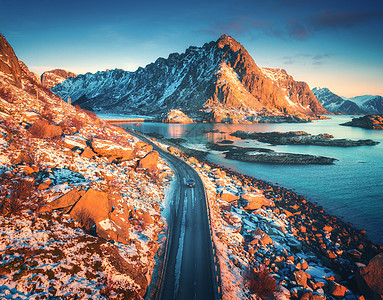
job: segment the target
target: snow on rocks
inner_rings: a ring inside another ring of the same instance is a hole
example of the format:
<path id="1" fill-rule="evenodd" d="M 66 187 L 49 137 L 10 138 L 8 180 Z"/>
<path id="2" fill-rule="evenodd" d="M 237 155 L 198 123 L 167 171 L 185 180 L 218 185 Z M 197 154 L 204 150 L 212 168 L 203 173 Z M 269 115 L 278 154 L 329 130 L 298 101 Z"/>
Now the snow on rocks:
<path id="1" fill-rule="evenodd" d="M 0 73 L 0 84 L 5 90 L 0 96 L 0 298 L 17 298 L 26 299 L 56 297 L 61 298 L 79 297 L 85 299 L 105 298 L 112 296 L 126 299 L 143 297 L 151 276 L 155 262 L 154 257 L 159 246 L 158 235 L 164 227 L 161 213 L 163 208 L 164 190 L 173 172 L 160 157 L 152 161 L 152 168 L 141 173 L 136 172 L 136 167 L 141 159 L 151 152 L 152 148 L 118 127 L 110 125 L 99 119 L 92 113 L 70 105 L 24 76 L 21 87 L 14 85 Z"/>

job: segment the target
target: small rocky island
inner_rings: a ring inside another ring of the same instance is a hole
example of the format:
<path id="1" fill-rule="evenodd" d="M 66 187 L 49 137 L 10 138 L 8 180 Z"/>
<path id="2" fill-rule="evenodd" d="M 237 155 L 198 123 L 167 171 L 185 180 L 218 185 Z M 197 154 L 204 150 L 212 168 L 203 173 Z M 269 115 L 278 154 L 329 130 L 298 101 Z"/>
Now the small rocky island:
<path id="1" fill-rule="evenodd" d="M 383 115 L 365 115 L 365 116 L 354 118 L 349 122 L 344 123 L 339 125 L 355 127 L 359 127 L 367 129 L 383 130 Z"/>
<path id="2" fill-rule="evenodd" d="M 241 147 L 230 145 L 208 144 L 207 147 L 211 150 L 221 151 L 225 152 L 225 158 L 230 159 L 248 162 L 262 163 L 273 164 L 278 164 L 303 165 L 307 165 L 311 164 L 320 165 L 329 165 L 334 163 L 337 159 L 328 157 L 303 154 L 276 152 L 270 149 L 260 148 L 251 148 Z"/>
<path id="3" fill-rule="evenodd" d="M 323 146 L 344 147 L 367 146 L 372 146 L 380 143 L 370 139 L 362 140 L 338 139 L 334 139 L 334 136 L 326 133 L 324 134 L 313 135 L 308 133 L 304 131 L 292 131 L 283 133 L 281 132 L 252 132 L 237 131 L 229 135 L 231 135 L 243 139 L 251 139 L 256 140 L 260 142 L 267 143 L 274 145 L 312 145 Z"/>

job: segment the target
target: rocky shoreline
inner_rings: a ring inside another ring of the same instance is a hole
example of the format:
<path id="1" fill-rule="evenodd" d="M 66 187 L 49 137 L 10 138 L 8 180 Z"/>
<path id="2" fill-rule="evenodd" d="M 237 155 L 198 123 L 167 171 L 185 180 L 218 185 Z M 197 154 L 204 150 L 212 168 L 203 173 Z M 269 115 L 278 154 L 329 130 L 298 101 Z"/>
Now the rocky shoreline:
<path id="1" fill-rule="evenodd" d="M 343 147 L 370 146 L 374 146 L 380 143 L 370 139 L 362 140 L 338 139 L 334 139 L 334 136 L 326 133 L 324 134 L 313 135 L 308 133 L 304 131 L 292 131 L 283 133 L 281 132 L 252 132 L 237 131 L 229 135 L 243 139 L 251 139 L 256 140 L 260 142 L 267 143 L 274 145 L 313 145 L 320 146 Z"/>
<path id="2" fill-rule="evenodd" d="M 381 285 L 383 259 L 381 253 L 383 248 L 369 240 L 364 230 L 358 230 L 340 218 L 326 213 L 322 207 L 311 202 L 291 190 L 242 174 L 207 161 L 199 161 L 181 152 L 172 151 L 190 164 L 199 172 L 204 181 L 208 194 L 214 242 L 216 246 L 222 280 L 223 299 L 244 298 L 256 299 L 253 294 L 268 292 L 267 296 L 276 299 L 380 299 L 383 293 Z M 269 283 L 274 282 L 272 288 L 268 291 L 266 285 L 255 291 L 249 283 L 249 276 L 254 273 L 259 280 L 261 272 L 268 274 Z M 365 274 L 374 273 L 374 278 Z"/>
<path id="3" fill-rule="evenodd" d="M 368 115 L 361 117 L 357 118 L 353 118 L 350 122 L 347 122 L 339 125 L 357 127 L 368 129 L 382 130 L 383 128 L 383 115 Z"/>

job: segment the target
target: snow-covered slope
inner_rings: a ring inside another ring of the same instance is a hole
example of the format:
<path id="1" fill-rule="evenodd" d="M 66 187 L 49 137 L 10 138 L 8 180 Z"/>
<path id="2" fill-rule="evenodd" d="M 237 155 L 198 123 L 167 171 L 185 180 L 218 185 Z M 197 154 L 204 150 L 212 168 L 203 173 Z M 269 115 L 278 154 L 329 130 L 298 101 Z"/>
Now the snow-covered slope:
<path id="1" fill-rule="evenodd" d="M 164 197 L 164 184 L 169 177 L 170 170 L 152 148 L 118 127 L 107 124 L 92 113 L 66 103 L 41 84 L 40 79 L 20 61 L 5 38 L 0 34 L 0 267 L 0 299 L 104 299 L 105 289 L 113 288 L 117 299 L 142 299 L 150 280 L 155 261 L 154 257 L 160 244 L 158 236 L 163 227 L 160 211 Z M 152 175 L 136 171 L 139 164 L 145 171 L 149 156 Z"/>
<path id="2" fill-rule="evenodd" d="M 303 82 L 295 81 L 292 76 L 287 73 L 284 69 L 261 68 L 262 72 L 273 81 L 274 84 L 281 89 L 284 96 L 291 108 L 297 111 L 301 112 L 305 114 L 310 114 L 311 111 L 322 111 L 323 110 L 320 103 L 317 100 L 311 91 L 307 83 Z"/>
<path id="3" fill-rule="evenodd" d="M 364 96 L 359 96 L 351 98 L 348 98 L 348 100 L 353 102 L 366 112 L 368 114 L 382 114 L 383 112 L 383 98 L 382 96 L 374 95 L 362 95 Z"/>
<path id="4" fill-rule="evenodd" d="M 159 58 L 155 62 L 133 72 L 117 70 L 98 72 L 94 74 L 89 73 L 65 80 L 62 84 L 56 86 L 51 90 L 65 99 L 69 97 L 83 108 L 99 111 L 133 113 L 138 114 L 157 114 L 180 108 L 187 114 L 192 116 L 202 109 L 230 109 L 246 111 L 255 113 L 264 108 L 268 112 L 299 114 L 320 114 L 326 112 L 312 94 L 310 90 L 303 87 L 299 96 L 286 99 L 286 91 L 281 83 L 277 84 L 259 68 L 244 47 L 231 37 L 223 36 L 217 40 L 206 44 L 201 47 L 189 47 L 183 54 L 173 53 L 167 59 Z M 289 77 L 290 81 L 298 84 Z"/>
<path id="5" fill-rule="evenodd" d="M 383 114 L 383 98 L 379 96 L 366 95 L 349 98 L 339 96 L 333 93 L 327 88 L 322 88 L 316 87 L 311 90 L 316 97 L 328 111 L 334 112 L 338 112 L 346 114 Z"/>

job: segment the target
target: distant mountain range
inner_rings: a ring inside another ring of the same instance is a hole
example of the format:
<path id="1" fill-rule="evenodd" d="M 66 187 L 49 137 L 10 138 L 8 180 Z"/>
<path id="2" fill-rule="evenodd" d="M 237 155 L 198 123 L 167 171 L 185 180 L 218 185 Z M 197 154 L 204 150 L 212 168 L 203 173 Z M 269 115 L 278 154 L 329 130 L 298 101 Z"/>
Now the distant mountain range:
<path id="1" fill-rule="evenodd" d="M 376 95 L 366 95 L 349 98 L 339 96 L 333 93 L 327 88 L 322 88 L 316 87 L 312 89 L 313 93 L 325 109 L 331 112 L 337 112 L 347 114 L 383 114 L 383 97 Z"/>
<path id="2" fill-rule="evenodd" d="M 70 77 L 63 82 L 53 87 L 52 91 L 64 99 L 71 98 L 72 102 L 77 104 L 86 109 L 95 111 L 157 115 L 168 112 L 172 109 L 180 109 L 191 117 L 209 115 L 211 121 L 218 121 L 225 117 L 232 117 L 236 114 L 248 115 L 288 115 L 313 116 L 327 113 L 305 82 L 296 82 L 285 70 L 265 68 L 259 68 L 244 47 L 231 37 L 223 35 L 218 40 L 207 43 L 201 47 L 189 47 L 183 54 L 173 53 L 167 59 L 159 58 L 154 62 L 133 72 L 118 69 Z"/>

